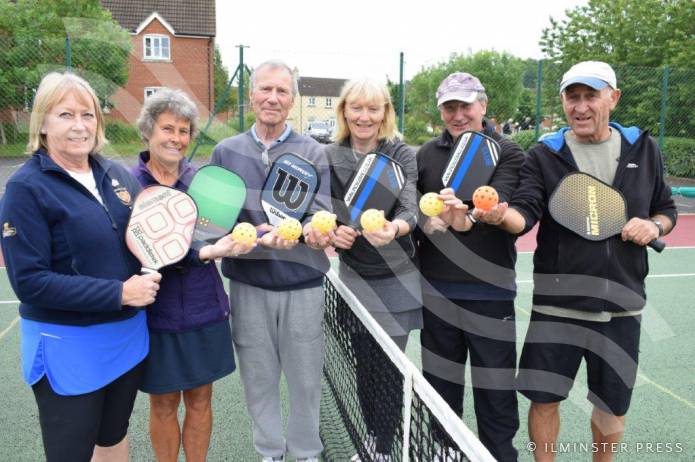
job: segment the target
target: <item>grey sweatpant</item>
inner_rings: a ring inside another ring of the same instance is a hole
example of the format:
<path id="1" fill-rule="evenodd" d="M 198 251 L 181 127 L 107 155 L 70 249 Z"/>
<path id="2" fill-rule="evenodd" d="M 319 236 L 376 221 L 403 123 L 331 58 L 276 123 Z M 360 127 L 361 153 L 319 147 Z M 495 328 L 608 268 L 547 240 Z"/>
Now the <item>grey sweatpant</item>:
<path id="1" fill-rule="evenodd" d="M 230 295 L 232 334 L 239 362 L 239 367 L 248 409 L 253 422 L 253 440 L 256 451 L 263 456 L 277 457 L 287 452 L 297 458 L 318 456 L 323 448 L 319 435 L 319 412 L 321 392 L 321 379 L 324 356 L 324 338 L 322 326 L 324 306 L 323 287 L 288 291 L 271 291 L 230 280 Z M 281 371 L 285 373 L 289 394 L 289 417 L 286 441 L 283 437 L 283 431 L 279 387 Z"/>

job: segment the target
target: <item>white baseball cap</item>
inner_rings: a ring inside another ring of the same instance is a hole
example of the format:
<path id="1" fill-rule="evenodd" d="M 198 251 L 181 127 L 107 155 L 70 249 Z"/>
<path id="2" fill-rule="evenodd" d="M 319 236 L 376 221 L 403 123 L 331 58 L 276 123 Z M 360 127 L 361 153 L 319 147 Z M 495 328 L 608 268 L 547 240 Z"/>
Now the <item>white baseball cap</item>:
<path id="1" fill-rule="evenodd" d="M 583 61 L 572 66 L 563 76 L 560 88 L 560 94 L 569 86 L 578 83 L 586 85 L 596 90 L 601 90 L 608 85 L 612 88 L 617 88 L 617 81 L 615 73 L 611 66 L 604 62 L 596 61 Z"/>

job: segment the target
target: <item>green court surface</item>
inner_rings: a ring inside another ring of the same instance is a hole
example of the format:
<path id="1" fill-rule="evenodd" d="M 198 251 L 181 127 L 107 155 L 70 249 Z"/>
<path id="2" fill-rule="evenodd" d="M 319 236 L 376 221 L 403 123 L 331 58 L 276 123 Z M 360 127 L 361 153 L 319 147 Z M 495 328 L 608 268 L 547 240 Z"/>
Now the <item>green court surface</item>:
<path id="1" fill-rule="evenodd" d="M 618 449 L 616 461 L 695 461 L 695 349 L 695 248 L 668 248 L 661 255 L 650 251 L 650 276 L 647 281 L 648 305 L 643 315 L 640 366 L 623 444 Z M 20 368 L 17 302 L 6 278 L 4 269 L 0 269 L 0 400 L 0 461 L 40 461 L 43 456 L 36 408 L 31 391 L 22 381 Z M 254 452 L 251 440 L 251 424 L 247 413 L 239 376 L 237 371 L 214 385 L 214 426 L 208 461 L 256 461 L 261 459 Z M 589 420 L 591 409 L 586 399 L 585 372 L 583 368 L 568 400 L 561 406 L 562 419 L 559 443 L 555 449 L 560 461 L 591 460 Z M 155 460 L 149 443 L 147 426 L 148 400 L 146 395 L 139 394 L 129 432 L 132 461 Z M 521 253 L 518 261 L 517 334 L 520 348 L 527 327 L 531 300 L 531 254 Z M 522 461 L 533 460 L 527 448 L 526 416 L 529 401 L 519 396 L 521 427 L 515 442 Z M 471 390 L 467 386 L 464 422 L 475 430 Z M 419 335 L 413 332 L 408 346 L 407 355 L 419 366 Z"/>

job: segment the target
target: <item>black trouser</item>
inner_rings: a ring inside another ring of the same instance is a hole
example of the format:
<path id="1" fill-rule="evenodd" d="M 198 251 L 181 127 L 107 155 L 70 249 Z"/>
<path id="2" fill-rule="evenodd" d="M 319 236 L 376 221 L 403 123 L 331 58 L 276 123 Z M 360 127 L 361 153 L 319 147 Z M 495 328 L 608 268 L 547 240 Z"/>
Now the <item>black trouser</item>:
<path id="1" fill-rule="evenodd" d="M 89 393 L 70 396 L 58 395 L 52 388 L 46 376 L 32 386 L 38 408 L 45 454 L 47 462 L 87 462 L 91 460 L 95 444 L 104 447 L 117 445 L 127 434 L 128 426 L 143 371 L 143 361 L 129 371 L 104 387 Z"/>
<path id="2" fill-rule="evenodd" d="M 515 388 L 516 355 L 514 301 L 482 301 L 454 300 L 423 294 L 425 309 L 423 315 L 424 325 L 421 335 L 423 370 L 424 376 L 458 415 L 463 416 L 464 376 L 465 364 L 470 356 L 471 374 L 479 439 L 497 460 L 504 461 L 517 461 L 518 454 L 513 445 L 513 439 L 519 427 L 517 400 Z"/>

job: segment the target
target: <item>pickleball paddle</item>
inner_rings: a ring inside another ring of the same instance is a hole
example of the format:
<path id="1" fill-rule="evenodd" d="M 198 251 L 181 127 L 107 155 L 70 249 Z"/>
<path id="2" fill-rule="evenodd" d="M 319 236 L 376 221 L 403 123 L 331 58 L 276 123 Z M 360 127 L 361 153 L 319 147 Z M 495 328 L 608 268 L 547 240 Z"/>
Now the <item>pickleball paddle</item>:
<path id="1" fill-rule="evenodd" d="M 156 185 L 145 188 L 139 193 L 134 202 L 126 233 L 126 244 L 129 249 L 142 265 L 142 274 L 158 272 L 162 267 L 176 263 L 184 258 L 188 252 L 191 245 L 195 223 L 197 218 L 197 208 L 195 202 L 188 194 L 166 186 Z"/>
<path id="2" fill-rule="evenodd" d="M 348 184 L 343 199 L 347 209 L 348 217 L 339 217 L 340 221 L 347 223 L 350 227 L 358 228 L 361 214 L 368 209 L 382 210 L 387 217 L 393 209 L 405 185 L 407 177 L 401 164 L 392 158 L 382 153 L 372 152 L 362 156 Z"/>
<path id="3" fill-rule="evenodd" d="M 198 218 L 195 225 L 193 237 L 194 246 L 199 246 L 205 243 L 213 244 L 220 238 L 231 232 L 243 207 L 246 197 L 246 185 L 242 178 L 235 173 L 221 166 L 208 165 L 201 168 L 195 173 L 187 192 L 195 201 L 198 211 Z"/>
<path id="4" fill-rule="evenodd" d="M 498 162 L 500 150 L 499 144 L 493 139 L 481 133 L 472 131 L 466 131 L 460 135 L 455 144 L 442 176 L 442 182 L 445 188 L 452 188 L 458 198 L 470 204 L 474 191 L 480 186 L 488 184 Z"/>
<path id="5" fill-rule="evenodd" d="M 582 172 L 572 172 L 563 177 L 552 194 L 549 201 L 549 211 L 554 220 L 564 227 L 584 238 L 593 241 L 602 241 L 620 233 L 628 220 L 627 209 L 624 196 L 620 191 L 592 176 Z M 665 243 L 657 238 L 647 244 L 659 253 L 665 248 Z"/>

